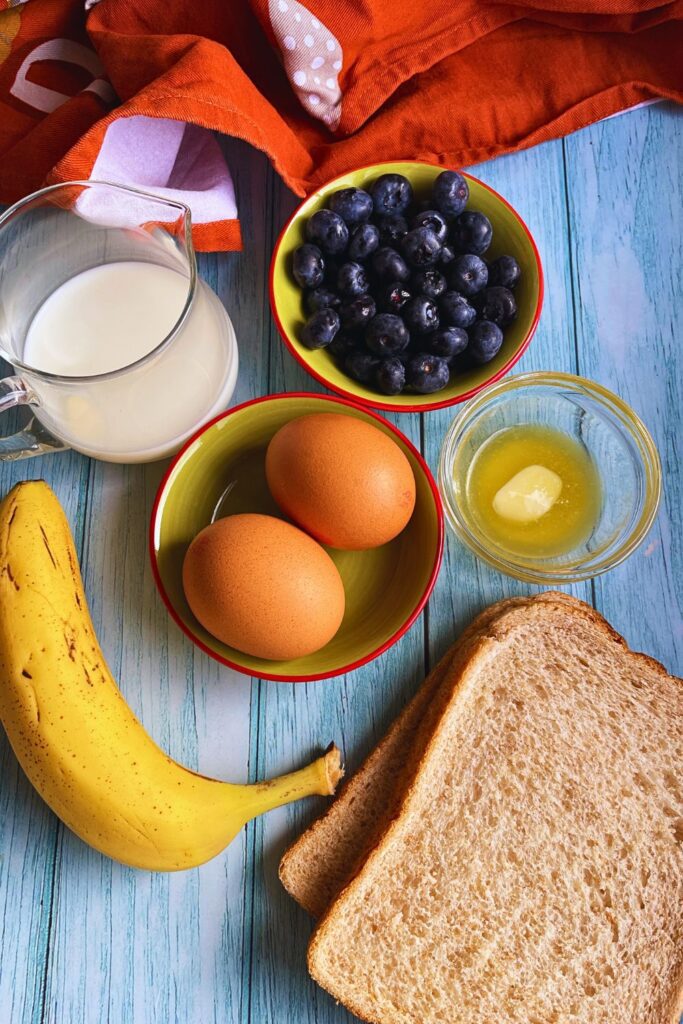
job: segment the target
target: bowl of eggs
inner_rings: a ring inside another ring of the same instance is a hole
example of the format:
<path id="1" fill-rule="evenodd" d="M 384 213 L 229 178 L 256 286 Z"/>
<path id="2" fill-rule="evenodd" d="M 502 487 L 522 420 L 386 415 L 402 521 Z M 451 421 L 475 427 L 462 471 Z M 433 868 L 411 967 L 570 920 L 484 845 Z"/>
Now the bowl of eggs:
<path id="1" fill-rule="evenodd" d="M 317 680 L 349 672 L 383 653 L 409 629 L 422 610 L 435 583 L 442 557 L 444 524 L 441 500 L 434 480 L 421 455 L 399 430 L 382 418 L 345 399 L 311 394 L 284 394 L 260 398 L 231 409 L 200 429 L 173 460 L 157 492 L 150 527 L 150 554 L 154 578 L 168 610 L 181 629 L 203 651 L 225 665 L 254 677 L 292 682 Z"/>
<path id="2" fill-rule="evenodd" d="M 270 273 L 270 299 L 273 316 L 286 347 L 310 375 L 331 390 L 362 405 L 399 412 L 423 412 L 465 402 L 508 373 L 526 351 L 539 321 L 544 292 L 541 260 L 532 235 L 518 212 L 490 186 L 470 175 L 421 161 L 382 162 L 345 173 L 318 189 L 297 208 L 283 228 L 273 252 Z"/>

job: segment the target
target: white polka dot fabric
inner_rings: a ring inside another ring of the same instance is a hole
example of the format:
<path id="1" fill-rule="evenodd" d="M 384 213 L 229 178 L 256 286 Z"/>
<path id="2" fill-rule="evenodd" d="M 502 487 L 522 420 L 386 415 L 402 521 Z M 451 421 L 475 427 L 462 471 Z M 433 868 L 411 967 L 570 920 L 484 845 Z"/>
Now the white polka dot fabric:
<path id="1" fill-rule="evenodd" d="M 332 33 L 297 0 L 269 0 L 269 14 L 272 27 L 282 54 L 285 70 L 293 89 L 305 110 L 314 117 L 324 122 L 332 129 L 336 128 L 341 115 L 342 95 L 337 76 L 343 65 L 343 55 L 340 43 Z"/>

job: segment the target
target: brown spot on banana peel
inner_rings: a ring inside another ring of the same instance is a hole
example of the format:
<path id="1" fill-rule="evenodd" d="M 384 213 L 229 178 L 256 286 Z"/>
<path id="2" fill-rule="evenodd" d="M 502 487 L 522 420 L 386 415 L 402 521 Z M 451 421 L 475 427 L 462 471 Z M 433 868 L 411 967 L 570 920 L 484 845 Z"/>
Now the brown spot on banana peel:
<path id="1" fill-rule="evenodd" d="M 79 610 L 83 611 L 83 605 L 79 591 L 82 585 L 82 581 L 79 567 L 74 558 L 74 554 L 71 545 L 71 538 L 68 534 L 66 541 L 67 554 L 72 578 L 74 585 L 74 599 Z"/>
<path id="2" fill-rule="evenodd" d="M 4 570 L 10 581 L 14 587 L 16 591 L 20 591 L 20 586 L 16 580 L 14 576 L 12 571 L 11 566 L 9 562 L 5 565 Z"/>
<path id="3" fill-rule="evenodd" d="M 26 696 L 28 701 L 31 705 L 31 709 L 35 718 L 36 723 L 40 723 L 41 717 L 35 688 L 29 677 L 26 677 L 25 670 L 21 673 L 25 678 L 29 678 L 29 681 L 26 686 Z"/>
<path id="4" fill-rule="evenodd" d="M 7 520 L 2 539 L 4 544 L 3 556 L 7 549 L 14 521 L 18 511 L 18 505 L 15 492 L 19 485 L 17 485 L 9 493 L 4 500 L 11 506 L 11 512 Z"/>
<path id="5" fill-rule="evenodd" d="M 42 536 L 45 547 L 51 560 L 54 567 L 57 568 L 57 563 L 51 549 L 49 541 L 45 530 L 41 524 L 39 524 L 39 528 Z"/>
<path id="6" fill-rule="evenodd" d="M 69 636 L 65 630 L 64 635 L 64 639 L 66 644 L 68 657 L 72 662 L 76 662 L 76 643 L 75 636 L 73 632 Z"/>
<path id="7" fill-rule="evenodd" d="M 74 582 L 78 583 L 80 576 L 80 572 L 74 560 L 73 553 L 70 544 L 71 537 L 66 537 L 67 549 L 67 553 L 71 572 Z"/>

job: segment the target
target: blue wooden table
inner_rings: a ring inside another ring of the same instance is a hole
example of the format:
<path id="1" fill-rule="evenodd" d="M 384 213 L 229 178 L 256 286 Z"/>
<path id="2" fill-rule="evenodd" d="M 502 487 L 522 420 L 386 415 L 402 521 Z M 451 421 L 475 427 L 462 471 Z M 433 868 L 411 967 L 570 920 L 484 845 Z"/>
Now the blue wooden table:
<path id="1" fill-rule="evenodd" d="M 59 824 L 24 778 L 3 735 L 0 739 L 0 1024 L 337 1024 L 355 1020 L 308 979 L 304 957 L 312 923 L 279 886 L 276 866 L 282 850 L 323 805 L 315 800 L 274 812 L 249 826 L 225 853 L 200 869 L 173 875 L 154 875 L 127 869 L 90 850 Z M 683 675 L 683 534 L 681 465 L 683 397 L 682 119 L 679 111 L 660 105 L 626 113 L 568 138 L 473 169 L 517 206 L 536 237 L 546 273 L 546 297 L 539 331 L 516 371 L 551 369 L 584 374 L 612 388 L 636 409 L 654 435 L 663 463 L 664 493 L 660 515 L 647 541 L 624 566 L 572 591 L 599 608 L 634 647 L 648 652 Z M 330 681 L 293 686 L 248 679 L 217 665 L 192 646 L 170 621 L 154 588 L 146 551 L 146 531 L 152 500 L 165 466 L 125 467 L 96 463 L 71 453 L 0 467 L 0 493 L 22 478 L 45 477 L 66 507 L 77 539 L 88 597 L 106 656 L 129 702 L 158 742 L 187 766 L 234 781 L 256 780 L 300 765 L 332 738 L 342 746 L 352 771 L 460 629 L 483 607 L 501 597 L 533 591 L 477 562 L 451 535 L 429 610 L 391 651 L 356 673 Z M 202 256 L 199 269 L 223 300 L 234 321 L 242 354 L 236 401 L 281 390 L 320 390 L 280 344 L 268 312 L 267 269 L 274 238 L 295 202 L 261 155 L 231 141 L 225 146 L 235 180 L 246 242 L 243 254 Z M 435 470 L 439 447 L 452 412 L 396 417 Z"/>

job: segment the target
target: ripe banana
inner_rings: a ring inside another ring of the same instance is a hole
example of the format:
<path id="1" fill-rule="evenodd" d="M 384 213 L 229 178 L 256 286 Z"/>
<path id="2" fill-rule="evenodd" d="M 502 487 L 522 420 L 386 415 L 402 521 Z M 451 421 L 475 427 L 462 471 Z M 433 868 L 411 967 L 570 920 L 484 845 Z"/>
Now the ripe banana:
<path id="1" fill-rule="evenodd" d="M 200 776 L 175 762 L 152 741 L 125 701 L 105 663 L 90 619 L 69 524 L 55 495 L 43 481 L 19 483 L 0 504 L 0 717 L 19 762 L 36 789 L 62 821 L 87 843 L 116 860 L 135 867 L 163 871 L 191 868 L 208 860 L 225 848 L 248 820 L 272 808 L 311 794 L 332 794 L 341 775 L 339 751 L 333 746 L 324 757 L 290 775 L 254 785 L 234 785 Z"/>

